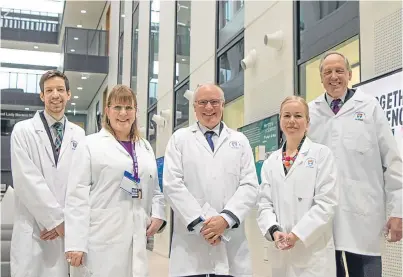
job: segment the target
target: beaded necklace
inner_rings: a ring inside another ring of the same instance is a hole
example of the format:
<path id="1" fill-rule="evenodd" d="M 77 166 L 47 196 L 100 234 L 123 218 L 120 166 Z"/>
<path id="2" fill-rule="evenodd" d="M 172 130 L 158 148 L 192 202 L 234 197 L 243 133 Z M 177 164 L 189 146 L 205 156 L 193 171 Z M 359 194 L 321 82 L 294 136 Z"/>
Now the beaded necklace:
<path id="1" fill-rule="evenodd" d="M 286 153 L 286 141 L 284 144 L 282 150 L 282 161 L 285 174 L 287 174 L 288 170 L 286 169 L 289 168 L 293 165 L 303 144 L 306 137 L 307 136 L 304 136 L 299 144 L 297 148 L 296 154 L 293 156 L 287 156 Z"/>

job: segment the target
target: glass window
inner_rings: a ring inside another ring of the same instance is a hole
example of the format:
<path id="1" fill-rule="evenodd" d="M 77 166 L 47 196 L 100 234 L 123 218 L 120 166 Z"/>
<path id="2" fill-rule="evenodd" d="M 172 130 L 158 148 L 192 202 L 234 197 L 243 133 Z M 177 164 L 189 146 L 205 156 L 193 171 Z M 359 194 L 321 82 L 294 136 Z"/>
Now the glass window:
<path id="1" fill-rule="evenodd" d="M 244 28 L 244 0 L 225 0 L 223 1 L 218 1 L 218 16 L 219 18 L 218 31 L 219 29 L 218 44 L 217 46 L 219 50 L 222 47 L 233 37 L 242 29 Z"/>
<path id="2" fill-rule="evenodd" d="M 147 139 L 150 143 L 154 151 L 154 153 L 156 152 L 156 148 L 157 130 L 157 125 L 152 119 L 152 118 L 154 114 L 157 114 L 157 106 L 155 106 L 148 114 L 148 121 L 147 128 L 148 126 L 147 135 Z"/>
<path id="3" fill-rule="evenodd" d="M 228 127 L 232 129 L 236 130 L 244 125 L 244 96 L 241 96 L 235 100 L 230 103 L 226 104 L 225 107 L 223 114 L 223 120 Z"/>
<path id="4" fill-rule="evenodd" d="M 328 49 L 337 45 L 341 42 L 358 34 L 359 32 L 359 1 L 298 1 L 297 6 L 299 21 L 299 45 L 298 60 L 306 61 Z"/>
<path id="5" fill-rule="evenodd" d="M 138 50 L 138 46 L 139 24 L 139 8 L 140 6 L 138 2 L 134 2 L 133 5 L 135 6 L 134 9 L 132 16 L 132 54 L 131 73 L 132 77 L 131 78 L 131 87 L 135 92 L 137 89 L 137 70 Z"/>
<path id="6" fill-rule="evenodd" d="M 123 44 L 124 36 L 122 33 L 119 39 L 118 52 L 118 72 L 117 83 L 120 84 L 122 83 L 123 69 Z"/>
<path id="7" fill-rule="evenodd" d="M 125 1 L 123 0 L 124 1 L 120 1 L 120 14 L 119 31 L 120 36 L 124 31 L 124 26 L 125 10 Z"/>
<path id="8" fill-rule="evenodd" d="M 233 46 L 227 51 L 218 58 L 218 68 L 217 77 L 218 83 L 224 91 L 225 97 L 227 103 L 243 95 L 244 91 L 244 72 L 242 68 L 240 63 L 243 58 L 244 54 L 244 40 L 242 39 Z"/>
<path id="9" fill-rule="evenodd" d="M 319 66 L 320 66 L 320 60 L 323 53 L 317 56 L 303 64 L 299 67 L 300 79 L 300 84 L 299 84 L 301 96 L 305 98 L 308 102 L 313 100 L 325 91 L 321 82 Z M 329 50 L 336 51 L 341 53 L 347 57 L 352 68 L 352 78 L 349 84 L 349 88 L 360 82 L 360 65 L 359 44 L 359 40 L 358 36 L 356 36 Z"/>
<path id="10" fill-rule="evenodd" d="M 177 6 L 176 13 L 177 11 L 176 32 L 176 56 L 175 79 L 175 84 L 180 82 L 187 78 L 190 72 L 190 41 L 191 19 L 191 1 L 177 1 Z"/>
<path id="11" fill-rule="evenodd" d="M 175 120 L 174 127 L 181 126 L 181 127 L 187 123 L 189 119 L 189 101 L 184 97 L 184 93 L 189 89 L 189 82 L 187 82 L 181 87 L 175 91 L 175 111 L 174 116 Z"/>
<path id="12" fill-rule="evenodd" d="M 159 70 L 158 62 L 159 28 L 159 24 L 160 0 L 152 0 L 151 3 L 150 14 L 151 18 L 150 25 L 150 36 L 149 40 L 150 44 L 149 53 L 149 79 L 148 106 L 150 107 L 154 105 L 157 101 L 158 77 L 158 68 Z"/>

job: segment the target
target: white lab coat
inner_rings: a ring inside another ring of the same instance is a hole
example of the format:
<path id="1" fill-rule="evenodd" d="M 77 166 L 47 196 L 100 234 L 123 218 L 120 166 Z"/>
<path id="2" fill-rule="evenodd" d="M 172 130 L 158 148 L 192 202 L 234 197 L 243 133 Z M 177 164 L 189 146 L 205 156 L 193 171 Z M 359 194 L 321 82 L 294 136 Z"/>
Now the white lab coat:
<path id="1" fill-rule="evenodd" d="M 65 212 L 66 223 L 65 251 L 82 251 L 86 253 L 84 257 L 84 264 L 92 273 L 94 277 L 143 277 L 148 276 L 148 269 L 146 243 L 146 230 L 150 222 L 150 216 L 152 208 L 152 217 L 166 220 L 164 199 L 158 183 L 157 169 L 154 153 L 148 141 L 141 139 L 135 143 L 135 150 L 137 157 L 139 169 L 139 175 L 143 196 L 143 200 L 133 199 L 120 186 L 125 170 L 133 174 L 133 162 L 130 155 L 108 130 L 102 129 L 99 133 L 93 134 L 86 137 L 79 146 L 73 158 L 73 162 L 67 190 Z M 85 276 L 86 272 L 85 268 L 81 267 L 77 269 L 72 268 L 72 277 Z"/>
<path id="2" fill-rule="evenodd" d="M 359 88 L 352 97 L 342 107 L 336 116 L 332 111 L 323 94 L 309 104 L 311 120 L 309 130 L 309 135 L 312 141 L 326 145 L 331 148 L 335 156 L 337 166 L 340 173 L 340 199 L 338 209 L 335 216 L 334 231 L 336 249 L 364 255 L 381 255 L 381 237 L 386 221 L 386 204 L 391 212 L 391 216 L 402 217 L 402 159 L 398 152 L 396 143 L 385 115 L 378 102 L 374 97 L 367 95 Z M 385 173 L 382 167 L 386 168 Z"/>
<path id="3" fill-rule="evenodd" d="M 14 188 L 15 192 L 15 210 L 13 232 L 11 247 L 11 277 L 65 277 L 68 272 L 68 265 L 65 261 L 63 239 L 59 238 L 52 241 L 41 241 L 39 232 L 44 229 L 51 230 L 64 221 L 63 209 L 67 184 L 67 177 L 70 170 L 72 156 L 75 151 L 77 145 L 85 136 L 84 130 L 66 119 L 65 124 L 65 129 L 57 166 L 55 164 L 51 143 L 42 122 L 38 111 L 33 118 L 19 122 L 14 127 L 11 137 L 11 162 Z"/>
<path id="4" fill-rule="evenodd" d="M 333 219 L 337 204 L 338 197 L 337 174 L 333 156 L 329 148 L 312 142 L 306 137 L 294 164 L 285 176 L 282 161 L 282 149 L 277 150 L 264 162 L 261 173 L 262 181 L 259 193 L 258 204 L 258 214 L 257 223 L 263 235 L 272 242 L 271 236 L 268 232 L 269 228 L 275 225 L 280 225 L 285 233 L 293 232 L 300 239 L 291 250 L 278 250 L 273 244 L 269 247 L 272 269 L 272 277 L 336 277 L 335 250 L 332 231 Z"/>
<path id="5" fill-rule="evenodd" d="M 242 133 L 229 129 L 225 124 L 215 146 L 215 153 L 212 152 L 206 139 L 196 123 L 188 128 L 181 129 L 175 132 L 168 143 L 164 160 L 164 195 L 174 211 L 173 228 L 170 262 L 170 276 L 182 276 L 214 273 L 218 275 L 247 276 L 252 276 L 251 259 L 245 234 L 244 225 L 244 220 L 250 210 L 256 204 L 258 182 L 251 148 L 247 139 Z M 232 214 L 236 222 L 232 229 L 227 231 L 227 235 L 231 237 L 228 243 L 221 242 L 218 246 L 210 246 L 200 234 L 188 231 L 187 226 L 202 214 L 202 206 L 208 203 L 218 214 L 225 209 Z"/>

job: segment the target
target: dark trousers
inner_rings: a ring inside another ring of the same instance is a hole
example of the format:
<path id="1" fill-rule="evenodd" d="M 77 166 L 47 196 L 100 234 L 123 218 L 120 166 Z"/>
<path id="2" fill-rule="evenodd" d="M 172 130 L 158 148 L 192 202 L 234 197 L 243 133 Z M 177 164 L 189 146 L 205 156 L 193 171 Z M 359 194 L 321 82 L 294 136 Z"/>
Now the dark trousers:
<path id="1" fill-rule="evenodd" d="M 347 267 L 349 276 L 352 277 L 382 277 L 382 267 L 381 256 L 371 256 L 356 254 L 348 252 L 345 252 L 346 260 Z M 346 277 L 346 271 L 344 265 L 342 254 L 342 251 L 336 251 L 336 259 L 337 273 L 337 277 Z"/>

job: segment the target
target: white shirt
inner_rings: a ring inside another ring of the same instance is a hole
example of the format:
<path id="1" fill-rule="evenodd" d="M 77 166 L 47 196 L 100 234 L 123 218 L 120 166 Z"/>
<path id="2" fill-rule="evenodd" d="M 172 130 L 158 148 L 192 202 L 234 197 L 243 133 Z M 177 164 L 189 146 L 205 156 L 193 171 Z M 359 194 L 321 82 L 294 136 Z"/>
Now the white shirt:
<path id="1" fill-rule="evenodd" d="M 204 136 L 207 131 L 212 131 L 215 133 L 212 137 L 212 140 L 213 142 L 215 146 L 217 142 L 220 135 L 221 122 L 212 129 L 210 129 L 204 126 L 199 122 L 198 121 L 198 125 Z M 224 213 L 221 213 L 220 216 L 222 216 L 227 222 L 229 226 L 228 228 L 232 228 L 233 225 L 234 227 L 235 222 L 230 216 Z"/>
<path id="2" fill-rule="evenodd" d="M 44 115 L 49 127 L 51 134 L 53 142 L 54 144 L 56 141 L 57 132 L 56 130 L 53 126 L 56 122 L 60 122 L 62 125 L 64 130 L 65 120 L 65 116 L 64 116 L 58 121 L 46 112 L 46 110 L 44 110 Z"/>
<path id="3" fill-rule="evenodd" d="M 329 105 L 329 107 L 334 99 L 335 101 L 335 98 L 334 98 L 327 93 L 329 92 L 326 92 L 326 97 L 325 97 L 327 102 Z M 343 104 L 345 103 L 345 99 L 347 94 L 347 89 L 344 94 L 341 96 L 343 97 L 337 98 L 341 100 Z"/>

